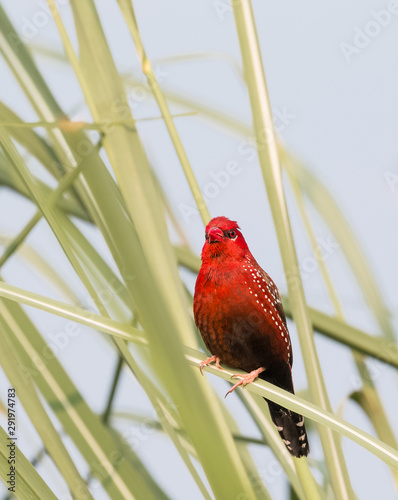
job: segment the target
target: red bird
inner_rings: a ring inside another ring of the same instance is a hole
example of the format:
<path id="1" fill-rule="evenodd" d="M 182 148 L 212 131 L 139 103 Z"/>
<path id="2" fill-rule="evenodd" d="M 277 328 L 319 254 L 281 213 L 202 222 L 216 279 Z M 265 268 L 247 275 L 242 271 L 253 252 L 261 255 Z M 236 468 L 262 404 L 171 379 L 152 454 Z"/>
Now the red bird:
<path id="1" fill-rule="evenodd" d="M 293 360 L 292 349 L 285 316 L 278 289 L 270 277 L 258 264 L 251 253 L 237 223 L 225 217 L 218 217 L 211 220 L 206 229 L 205 235 L 206 239 L 201 255 L 202 263 L 195 286 L 194 305 L 195 322 L 209 351 L 213 355 L 200 364 L 200 369 L 214 361 L 219 368 L 220 362 L 233 368 L 249 372 L 231 388 L 227 395 L 240 385 L 244 386 L 259 377 L 294 394 L 291 368 Z M 271 417 L 282 439 L 290 453 L 296 457 L 308 456 L 309 446 L 303 417 L 267 399 Z"/>

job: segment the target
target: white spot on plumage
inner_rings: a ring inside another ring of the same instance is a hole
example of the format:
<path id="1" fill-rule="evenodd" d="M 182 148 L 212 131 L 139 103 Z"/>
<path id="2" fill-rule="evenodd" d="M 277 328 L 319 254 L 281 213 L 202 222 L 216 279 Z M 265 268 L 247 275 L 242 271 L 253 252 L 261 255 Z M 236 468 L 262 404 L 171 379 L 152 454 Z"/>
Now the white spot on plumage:
<path id="1" fill-rule="evenodd" d="M 300 422 L 296 423 L 296 426 L 301 427 L 304 425 L 304 421 L 303 418 Z"/>
<path id="2" fill-rule="evenodd" d="M 283 441 L 286 445 L 290 445 L 291 443 L 289 440 L 283 439 Z"/>
<path id="3" fill-rule="evenodd" d="M 304 435 L 303 433 L 300 437 L 299 435 L 299 440 L 304 441 L 306 437 L 305 433 Z"/>
<path id="4" fill-rule="evenodd" d="M 304 442 L 301 447 L 304 448 L 307 446 L 306 442 L 305 444 Z"/>
<path id="5" fill-rule="evenodd" d="M 283 431 L 283 427 L 282 426 L 278 426 L 276 427 L 279 432 Z"/>

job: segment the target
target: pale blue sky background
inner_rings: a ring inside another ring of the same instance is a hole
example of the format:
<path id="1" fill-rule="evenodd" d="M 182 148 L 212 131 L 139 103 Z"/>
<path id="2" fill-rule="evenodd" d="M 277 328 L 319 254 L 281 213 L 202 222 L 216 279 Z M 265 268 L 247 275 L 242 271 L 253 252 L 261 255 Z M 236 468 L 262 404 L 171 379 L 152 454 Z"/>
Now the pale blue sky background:
<path id="1" fill-rule="evenodd" d="M 397 329 L 397 236 L 398 178 L 398 67 L 398 14 L 376 14 L 382 10 L 394 10 L 394 4 L 386 1 L 361 1 L 328 3 L 254 0 L 253 4 L 272 104 L 281 138 L 327 186 L 353 228 L 375 274 Z M 188 1 L 139 0 L 134 2 L 144 43 L 150 60 L 160 60 L 157 70 L 163 88 L 172 90 L 224 111 L 248 124 L 251 118 L 248 96 L 241 78 L 229 61 L 240 65 L 240 54 L 233 16 L 228 3 L 223 0 Z M 286 289 L 276 238 L 257 161 L 240 154 L 242 140 L 196 115 L 175 120 L 201 188 L 211 193 L 214 176 L 233 162 L 237 162 L 239 173 L 208 202 L 212 216 L 223 215 L 238 220 L 254 255 L 285 293 Z M 139 128 L 144 144 L 172 205 L 197 253 L 203 244 L 203 226 L 198 215 L 184 220 L 180 205 L 193 205 L 192 198 L 164 126 L 160 121 L 141 122 Z M 106 343 L 97 333 L 84 329 L 58 355 L 96 412 L 103 408 L 115 360 Z M 199 499 L 200 495 L 167 439 L 158 433 L 145 431 L 136 450 L 168 493 L 175 499 Z M 350 441 L 342 440 L 353 484 L 359 499 L 396 498 L 390 473 L 383 463 Z M 41 1 L 33 0 L 9 0 L 1 2 L 18 30 L 32 48 L 43 46 L 62 51 L 58 34 Z M 327 339 L 316 336 L 320 359 L 334 410 L 355 387 L 355 369 L 348 352 Z M 115 0 L 97 0 L 96 4 L 119 70 L 140 77 L 140 69 L 129 34 Z M 377 325 L 364 307 L 363 301 L 338 248 L 333 248 L 328 259 L 348 320 L 374 334 L 378 333 Z M 38 55 L 37 61 L 62 107 L 76 118 L 91 119 L 81 103 L 81 93 L 72 72 L 65 64 Z M 34 211 L 32 205 L 0 188 L 0 233 L 14 234 Z M 64 300 L 17 257 L 4 268 L 4 276 L 10 283 Z M 398 407 L 396 377 L 391 369 L 379 363 L 372 363 L 371 368 L 392 424 L 396 423 Z M 33 121 L 37 118 L 1 59 L 0 98 L 25 119 Z M 42 221 L 27 241 L 57 268 L 70 267 L 46 226 Z M 116 408 L 152 413 L 145 396 L 126 371 L 116 399 Z M 276 499 L 286 490 L 283 474 L 272 474 L 272 454 L 253 445 L 253 451 L 263 478 Z M 331 308 L 317 271 L 306 273 L 304 284 L 309 303 L 330 313 Z M 20 407 L 20 446 L 29 457 L 38 449 L 39 441 Z M 158 110 L 146 93 L 130 92 L 134 117 L 158 116 Z M 48 338 L 65 328 L 65 321 L 37 311 L 28 311 Z M 300 262 L 303 267 L 312 254 L 289 196 Z M 295 328 L 290 326 L 295 354 L 294 378 L 297 391 L 305 388 L 306 381 Z M 39 469 L 61 499 L 67 489 L 54 468 L 47 459 Z M 372 434 L 372 427 L 355 406 L 348 402 L 344 414 L 345 418 Z M 255 429 L 242 412 L 238 401 L 232 397 L 225 404 L 234 409 L 245 433 L 255 435 Z M 181 62 L 162 62 L 163 58 L 190 53 L 204 53 L 222 56 Z M 73 22 L 69 6 L 59 1 L 60 11 L 73 39 Z M 87 296 L 71 270 L 67 279 L 87 304 Z M 331 234 L 315 216 L 317 238 L 325 241 Z M 93 242 L 106 252 L 95 231 L 83 225 Z M 312 457 L 321 458 L 319 443 L 312 438 Z M 213 380 L 220 393 L 225 392 L 224 382 Z M 8 384 L 1 373 L 2 399 Z M 95 492 L 95 499 L 106 498 L 99 487 Z M 187 281 L 192 288 L 195 280 L 187 275 Z M 173 105 L 175 113 L 187 110 Z M 356 53 L 346 56 L 353 46 Z M 368 41 L 361 33 L 370 33 Z M 132 436 L 135 429 L 127 426 Z M 78 461 L 78 453 L 70 446 Z"/>

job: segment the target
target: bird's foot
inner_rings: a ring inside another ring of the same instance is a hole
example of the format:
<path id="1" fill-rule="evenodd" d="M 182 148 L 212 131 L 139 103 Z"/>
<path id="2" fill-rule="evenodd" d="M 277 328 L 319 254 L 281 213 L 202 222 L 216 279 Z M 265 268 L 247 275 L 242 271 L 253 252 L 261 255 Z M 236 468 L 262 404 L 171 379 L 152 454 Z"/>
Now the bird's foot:
<path id="1" fill-rule="evenodd" d="M 203 367 L 210 365 L 213 362 L 215 362 L 217 368 L 219 368 L 220 370 L 224 369 L 220 366 L 220 358 L 214 355 L 210 357 L 209 357 L 205 360 L 201 362 L 200 361 L 199 368 L 201 373 L 203 376 Z"/>
<path id="2" fill-rule="evenodd" d="M 256 369 L 245 375 L 237 374 L 232 375 L 231 378 L 243 377 L 234 385 L 233 385 L 231 389 L 226 393 L 225 398 L 231 393 L 239 386 L 241 385 L 244 387 L 248 384 L 254 381 L 265 369 L 264 367 L 259 367 L 261 368 Z"/>

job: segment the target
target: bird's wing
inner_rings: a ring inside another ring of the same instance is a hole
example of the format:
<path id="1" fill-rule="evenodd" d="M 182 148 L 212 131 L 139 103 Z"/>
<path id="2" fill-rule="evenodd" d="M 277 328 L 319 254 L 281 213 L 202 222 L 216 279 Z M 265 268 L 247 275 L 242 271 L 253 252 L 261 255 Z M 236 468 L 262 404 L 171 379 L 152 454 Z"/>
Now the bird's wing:
<path id="1" fill-rule="evenodd" d="M 269 275 L 265 271 L 261 269 L 263 275 L 274 299 L 274 306 L 281 318 L 285 325 L 287 332 L 288 330 L 286 318 L 283 307 L 279 292 L 277 287 Z M 293 363 L 293 353 L 291 348 L 290 351 L 291 354 L 289 363 L 291 367 Z M 290 334 L 289 337 L 289 342 L 291 346 Z"/>
<path id="2" fill-rule="evenodd" d="M 277 287 L 271 278 L 265 271 L 261 269 L 262 273 L 272 295 L 274 299 L 274 306 L 286 326 L 287 326 L 286 318 L 285 315 L 279 292 Z"/>

